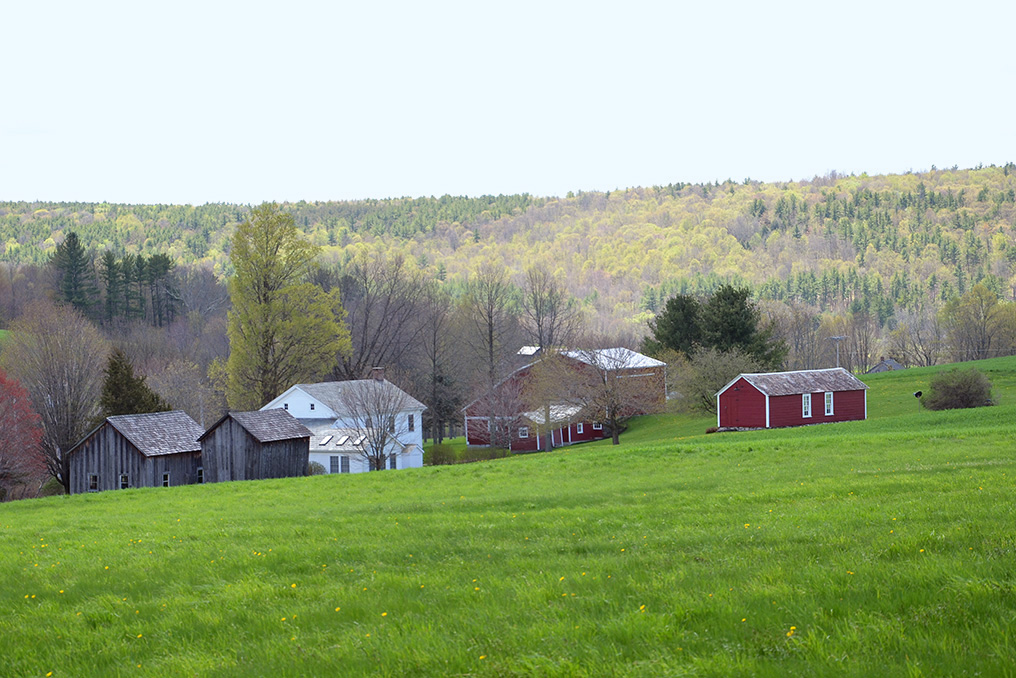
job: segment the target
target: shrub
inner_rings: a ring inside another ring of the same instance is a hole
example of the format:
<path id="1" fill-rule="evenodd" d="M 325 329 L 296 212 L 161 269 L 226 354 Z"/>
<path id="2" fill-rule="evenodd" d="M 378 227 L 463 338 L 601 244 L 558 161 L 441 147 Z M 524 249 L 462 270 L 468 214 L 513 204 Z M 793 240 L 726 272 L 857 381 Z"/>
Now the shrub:
<path id="1" fill-rule="evenodd" d="M 326 470 L 324 466 L 320 463 L 315 461 L 311 461 L 308 465 L 308 475 L 313 476 L 326 474 Z"/>
<path id="2" fill-rule="evenodd" d="M 676 409 L 696 410 L 716 414 L 716 402 L 715 393 L 740 373 L 758 372 L 763 366 L 750 356 L 736 348 L 726 351 L 710 348 L 698 350 L 688 362 L 680 364 L 674 371 L 673 388 L 678 392 L 678 398 L 675 402 Z"/>
<path id="3" fill-rule="evenodd" d="M 938 373 L 931 381 L 928 392 L 921 397 L 921 403 L 926 409 L 935 410 L 968 408 L 992 405 L 991 394 L 992 384 L 984 374 L 974 368 L 963 370 L 954 369 Z"/>
<path id="4" fill-rule="evenodd" d="M 64 494 L 65 492 L 63 485 L 55 478 L 51 478 L 43 484 L 38 495 L 41 497 L 55 496 Z"/>
<path id="5" fill-rule="evenodd" d="M 456 463 L 456 455 L 454 449 L 449 445 L 440 443 L 436 443 L 425 449 L 424 458 L 425 464 L 430 465 L 444 465 Z"/>

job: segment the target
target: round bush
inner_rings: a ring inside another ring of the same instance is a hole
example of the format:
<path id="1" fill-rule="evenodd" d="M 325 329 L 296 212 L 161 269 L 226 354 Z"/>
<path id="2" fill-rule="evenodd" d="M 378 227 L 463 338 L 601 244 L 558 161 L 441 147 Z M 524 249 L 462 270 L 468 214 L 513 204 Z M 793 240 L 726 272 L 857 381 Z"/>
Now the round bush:
<path id="1" fill-rule="evenodd" d="M 986 376 L 975 368 L 962 370 L 956 369 L 939 372 L 931 381 L 929 389 L 921 398 L 921 403 L 926 409 L 935 410 L 969 408 L 993 405 L 991 394 L 992 385 Z"/>
<path id="2" fill-rule="evenodd" d="M 310 461 L 308 467 L 308 475 L 314 476 L 315 475 L 321 475 L 326 474 L 326 470 L 324 466 L 320 463 L 315 461 Z"/>

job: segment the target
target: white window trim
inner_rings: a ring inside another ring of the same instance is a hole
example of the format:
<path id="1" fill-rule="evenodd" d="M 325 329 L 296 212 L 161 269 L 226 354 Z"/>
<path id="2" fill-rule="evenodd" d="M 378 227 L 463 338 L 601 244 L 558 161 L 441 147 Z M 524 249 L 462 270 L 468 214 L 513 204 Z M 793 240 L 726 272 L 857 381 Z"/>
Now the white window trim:
<path id="1" fill-rule="evenodd" d="M 525 439 L 529 438 L 529 426 L 521 426 L 519 429 L 519 439 Z"/>
<path id="2" fill-rule="evenodd" d="M 584 434 L 584 423 L 579 421 L 576 425 L 576 434 Z"/>
<path id="3" fill-rule="evenodd" d="M 165 487 L 170 487 L 171 485 L 170 473 L 169 472 L 165 472 L 164 474 L 163 472 L 163 481 L 162 486 Z"/>
<path id="4" fill-rule="evenodd" d="M 592 425 L 592 429 L 595 431 L 599 431 L 603 430 L 603 424 L 600 422 L 594 422 Z"/>
<path id="5" fill-rule="evenodd" d="M 825 392 L 825 416 L 834 416 L 834 392 Z"/>
<path id="6" fill-rule="evenodd" d="M 812 412 L 811 393 L 802 394 L 802 418 L 812 418 Z"/>

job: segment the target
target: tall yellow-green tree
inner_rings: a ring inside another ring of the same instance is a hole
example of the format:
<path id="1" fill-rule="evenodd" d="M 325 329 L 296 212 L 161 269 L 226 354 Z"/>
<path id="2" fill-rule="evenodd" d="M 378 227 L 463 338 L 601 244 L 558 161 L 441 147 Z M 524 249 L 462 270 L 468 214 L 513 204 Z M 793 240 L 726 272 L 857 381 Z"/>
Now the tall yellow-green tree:
<path id="1" fill-rule="evenodd" d="M 276 203 L 265 203 L 252 210 L 249 218 L 238 227 L 232 239 L 231 262 L 236 272 L 228 284 L 233 307 L 228 316 L 229 357 L 224 370 L 227 401 L 231 409 L 257 409 L 296 383 L 316 380 L 333 370 L 340 355 L 348 355 L 351 349 L 350 335 L 344 321 L 345 314 L 337 288 L 327 293 L 306 278 L 320 248 L 301 238 L 291 214 L 283 212 Z"/>

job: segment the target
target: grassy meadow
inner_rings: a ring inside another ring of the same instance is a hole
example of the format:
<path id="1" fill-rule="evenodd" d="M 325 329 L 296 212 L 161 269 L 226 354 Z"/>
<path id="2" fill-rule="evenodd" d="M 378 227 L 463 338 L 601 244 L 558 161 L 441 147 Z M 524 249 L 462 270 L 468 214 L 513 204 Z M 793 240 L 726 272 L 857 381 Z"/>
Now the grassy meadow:
<path id="1" fill-rule="evenodd" d="M 759 432 L 704 435 L 712 417 L 647 417 L 636 422 L 617 447 L 605 442 L 488 462 L 393 472 L 136 490 L 0 504 L 0 648 L 0 676 L 245 676 L 370 675 L 393 676 L 912 676 L 1013 676 L 1016 653 L 1016 358 L 979 362 L 995 384 L 998 407 L 932 413 L 921 409 L 911 392 L 925 388 L 933 368 L 869 377 L 869 421 Z"/>

